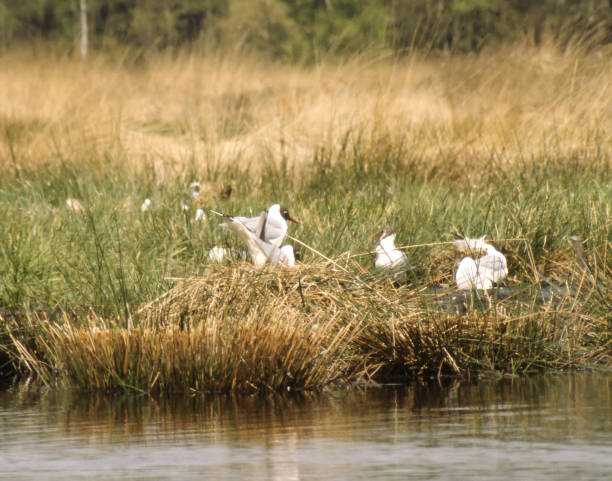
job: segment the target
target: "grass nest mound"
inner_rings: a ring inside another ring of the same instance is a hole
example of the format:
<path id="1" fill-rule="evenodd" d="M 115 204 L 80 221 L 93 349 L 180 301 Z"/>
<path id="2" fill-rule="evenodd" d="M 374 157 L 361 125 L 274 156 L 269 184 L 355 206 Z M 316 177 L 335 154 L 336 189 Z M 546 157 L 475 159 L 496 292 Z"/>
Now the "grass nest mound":
<path id="1" fill-rule="evenodd" d="M 578 301 L 560 303 L 511 302 L 488 295 L 472 293 L 472 305 L 461 312 L 440 308 L 440 298 L 449 298 L 451 290 L 438 295 L 435 303 L 431 291 L 398 284 L 391 278 L 364 278 L 358 267 L 339 261 L 282 269 L 258 269 L 246 264 L 212 266 L 201 276 L 176 280 L 176 286 L 132 315 L 131 328 L 119 327 L 92 316 L 78 328 L 73 323 L 29 318 L 30 343 L 25 343 L 12 335 L 14 357 L 24 370 L 34 371 L 47 383 L 63 382 L 78 389 L 183 392 L 272 391 L 322 388 L 331 384 L 365 381 L 389 382 L 424 376 L 467 376 L 480 373 L 522 373 L 540 369 L 562 369 L 611 364 L 609 327 L 605 316 L 586 315 Z"/>

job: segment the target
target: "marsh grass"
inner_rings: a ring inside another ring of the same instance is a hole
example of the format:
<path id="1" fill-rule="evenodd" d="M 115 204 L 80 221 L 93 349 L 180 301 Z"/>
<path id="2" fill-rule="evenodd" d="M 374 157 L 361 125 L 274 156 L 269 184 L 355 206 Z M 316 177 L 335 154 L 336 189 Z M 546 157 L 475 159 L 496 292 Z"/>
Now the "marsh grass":
<path id="1" fill-rule="evenodd" d="M 610 155 L 611 119 L 610 46 L 589 51 L 578 46 L 562 49 L 550 43 L 537 48 L 519 44 L 492 49 L 479 55 L 431 56 L 412 55 L 401 60 L 364 55 L 308 67 L 284 65 L 225 54 L 202 56 L 189 51 L 152 55 L 139 65 L 98 56 L 85 64 L 56 54 L 15 51 L 3 53 L 0 80 L 5 94 L 0 102 L 0 126 L 6 141 L 0 146 L 5 169 L 19 171 L 27 165 L 43 165 L 60 157 L 71 158 L 94 152 L 109 152 L 113 159 L 122 154 L 126 162 L 147 176 L 152 170 L 159 183 L 192 173 L 201 178 L 211 166 L 248 165 L 255 170 L 285 161 L 290 168 L 302 169 L 321 151 L 336 156 L 349 151 L 357 139 L 364 158 L 381 144 L 399 145 L 402 140 L 414 159 L 433 164 L 430 174 L 462 178 L 467 168 L 477 173 L 494 155 L 501 163 L 550 155 L 579 153 Z"/>
<path id="2" fill-rule="evenodd" d="M 80 389 L 109 390 L 120 388 L 147 392 L 158 391 L 236 391 L 306 389 L 320 388 L 341 379 L 346 381 L 351 373 L 349 347 L 362 322 L 355 311 L 328 310 L 313 306 L 304 312 L 293 298 L 297 289 L 307 291 L 301 295 L 309 296 L 311 290 L 321 291 L 312 278 L 303 288 L 299 277 L 270 272 L 263 272 L 244 266 L 232 269 L 217 267 L 202 278 L 186 279 L 155 302 L 143 308 L 137 316 L 136 325 L 132 330 L 112 328 L 98 317 L 92 317 L 86 326 L 77 329 L 70 322 L 54 323 L 30 318 L 26 324 L 34 334 L 30 346 L 38 355 L 31 354 L 27 347 L 14 341 L 22 359 L 40 359 L 26 364 L 46 383 L 53 384 L 55 375 L 65 382 Z"/>
<path id="3" fill-rule="evenodd" d="M 310 388 L 347 380 L 445 374 L 465 376 L 475 371 L 524 372 L 534 369 L 610 365 L 612 262 L 612 174 L 610 143 L 612 137 L 610 55 L 605 48 L 589 53 L 545 46 L 540 49 L 510 47 L 476 56 L 424 58 L 417 55 L 401 61 L 365 57 L 311 67 L 281 66 L 243 58 L 200 58 L 194 54 L 160 55 L 136 67 L 98 58 L 83 66 L 65 58 L 42 59 L 6 53 L 0 81 L 8 94 L 0 100 L 0 337 L 0 366 L 10 372 L 35 372 L 50 385 L 59 380 L 83 389 L 205 390 Z M 295 271 L 257 271 L 234 259 L 216 267 L 207 256 L 214 245 L 243 250 L 239 240 L 222 230 L 215 215 L 196 222 L 196 207 L 253 216 L 274 202 L 284 203 L 301 223 L 290 230 L 303 259 Z M 488 234 L 507 255 L 510 274 L 504 286 L 527 292 L 518 303 L 477 298 L 467 312 L 448 313 L 423 292 L 453 287 L 455 267 L 462 255 L 450 246 L 455 232 L 472 237 Z M 408 285 L 399 287 L 373 268 L 373 234 L 391 223 L 409 258 Z M 536 289 L 549 284 L 566 287 L 572 295 L 559 304 L 543 304 Z M 590 268 L 577 271 L 569 239 L 573 234 L 584 239 Z M 210 182 L 214 189 L 198 203 L 189 202 L 188 185 L 193 181 Z M 80 199 L 83 213 L 67 208 L 67 199 Z M 216 194 L 224 184 L 234 187 L 229 198 Z M 143 199 L 151 198 L 151 209 L 141 213 Z M 43 86 L 31 79 L 45 77 Z"/>
<path id="4" fill-rule="evenodd" d="M 295 195 L 292 200 L 280 189 L 276 194 L 302 222 L 291 235 L 315 249 L 306 249 L 296 242 L 304 261 L 296 271 L 258 271 L 237 261 L 215 267 L 206 256 L 213 244 L 244 248 L 220 229 L 214 215 L 199 223 L 193 219 L 194 206 L 184 213 L 180 205 L 187 188 L 181 181 L 152 192 L 119 168 L 111 175 L 75 165 L 66 182 L 33 173 L 26 184 L 5 182 L 2 193 L 16 203 L 5 202 L 3 261 L 3 307 L 10 311 L 58 307 L 67 314 L 63 320 L 33 320 L 3 329 L 5 365 L 22 372 L 34 372 L 50 386 L 60 382 L 82 389 L 128 389 L 145 392 L 305 389 L 358 379 L 388 380 L 417 376 L 460 375 L 482 372 L 511 372 L 609 365 L 610 329 L 610 191 L 600 186 L 610 180 L 602 158 L 562 159 L 542 158 L 529 175 L 509 170 L 501 171 L 501 179 L 487 175 L 479 192 L 451 182 L 424 181 L 414 165 L 404 165 L 399 154 L 356 160 L 353 153 L 346 158 L 315 159 L 306 177 L 296 180 L 280 168 L 258 182 L 263 193 L 273 183 L 287 181 Z M 560 305 L 544 306 L 534 296 L 498 309 L 485 299 L 477 299 L 469 313 L 451 315 L 418 293 L 433 287 L 452 288 L 459 255 L 449 244 L 453 230 L 473 236 L 486 232 L 510 250 L 508 287 L 535 286 L 543 282 L 569 286 L 575 295 Z M 372 234 L 387 222 L 394 225 L 399 237 L 425 246 L 408 249 L 410 285 L 400 288 L 372 269 Z M 243 193 L 239 187 L 237 197 L 213 200 L 216 210 L 256 214 L 264 205 L 258 194 Z M 578 272 L 567 236 L 575 233 L 586 238 L 591 270 Z M 68 210 L 61 197 L 80 197 L 86 207 L 83 213 Z M 153 209 L 142 214 L 138 206 L 145 194 L 153 197 Z M 585 165 L 591 168 L 578 178 L 568 174 Z M 333 261 L 323 265 L 317 251 Z M 320 191 L 317 179 L 329 181 Z M 240 174 L 228 180 L 241 183 Z M 75 310 L 89 315 L 68 315 Z"/>
<path id="5" fill-rule="evenodd" d="M 33 372 L 48 386 L 65 385 L 81 390 L 128 390 L 140 392 L 244 392 L 316 389 L 362 381 L 389 381 L 446 376 L 468 377 L 483 374 L 519 374 L 545 369 L 562 369 L 607 366 L 611 363 L 609 330 L 605 317 L 587 314 L 588 292 L 578 292 L 552 303 L 534 303 L 534 297 L 508 300 L 495 299 L 495 293 L 475 295 L 472 307 L 462 313 L 432 309 L 420 291 L 406 286 L 398 288 L 386 279 L 365 284 L 360 277 L 361 268 L 338 259 L 331 263 L 318 263 L 293 269 L 263 270 L 246 265 L 231 267 L 216 266 L 201 276 L 180 280 L 175 287 L 135 313 L 133 329 L 117 328 L 93 313 L 80 328 L 66 318 L 53 321 L 30 317 L 20 325 L 32 337 L 10 333 L 15 353 L 24 372 Z"/>

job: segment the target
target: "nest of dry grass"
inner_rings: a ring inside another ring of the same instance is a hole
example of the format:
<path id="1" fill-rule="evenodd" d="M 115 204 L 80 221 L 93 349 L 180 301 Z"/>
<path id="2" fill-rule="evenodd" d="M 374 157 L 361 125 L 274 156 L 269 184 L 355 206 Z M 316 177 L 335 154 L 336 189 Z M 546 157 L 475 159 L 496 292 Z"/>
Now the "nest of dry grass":
<path id="1" fill-rule="evenodd" d="M 605 318 L 586 314 L 577 300 L 549 303 L 538 302 L 536 298 L 508 299 L 471 296 L 471 305 L 460 310 L 448 305 L 454 297 L 443 291 L 419 291 L 382 279 L 366 281 L 338 263 L 322 263 L 291 269 L 256 269 L 248 265 L 210 267 L 203 276 L 178 280 L 174 288 L 139 311 L 130 330 L 111 326 L 94 316 L 80 329 L 69 323 L 29 318 L 31 343 L 12 337 L 21 368 L 35 373 L 49 385 L 61 381 L 82 390 L 126 389 L 147 392 L 200 392 L 317 389 L 333 384 L 369 380 L 385 382 L 424 376 L 468 376 L 482 372 L 519 373 L 539 369 L 562 369 L 610 364 L 610 333 Z"/>

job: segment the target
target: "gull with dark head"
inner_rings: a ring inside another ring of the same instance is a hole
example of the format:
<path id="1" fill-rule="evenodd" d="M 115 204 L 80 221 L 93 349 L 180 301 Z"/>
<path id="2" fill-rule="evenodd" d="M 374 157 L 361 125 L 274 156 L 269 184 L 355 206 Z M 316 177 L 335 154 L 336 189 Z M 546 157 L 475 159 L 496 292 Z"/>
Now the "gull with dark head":
<path id="1" fill-rule="evenodd" d="M 455 247 L 461 250 L 474 251 L 486 251 L 485 255 L 475 259 L 472 257 L 464 257 L 460 262 L 455 276 L 457 289 L 473 289 L 484 290 L 492 288 L 494 284 L 499 282 L 505 278 L 508 274 L 507 264 L 505 256 L 493 246 L 485 242 L 485 236 L 476 239 L 468 238 L 459 239 L 455 241 Z"/>
<path id="2" fill-rule="evenodd" d="M 375 249 L 377 256 L 375 263 L 375 268 L 380 269 L 393 269 L 404 265 L 408 261 L 406 254 L 402 251 L 396 248 L 394 244 L 395 236 L 395 232 L 391 226 L 385 226 L 381 231 L 374 235 L 374 237 L 381 237 Z"/>
<path id="3" fill-rule="evenodd" d="M 236 233 L 246 244 L 255 266 L 263 266 L 268 262 L 273 265 L 283 264 L 290 266 L 295 265 L 295 255 L 292 245 L 281 246 L 288 232 L 287 220 L 297 223 L 289 214 L 288 209 L 275 203 L 268 210 L 264 211 L 257 217 L 250 218 L 239 216 L 231 216 L 214 211 L 213 212 L 224 217 L 225 221 L 221 226 Z"/>

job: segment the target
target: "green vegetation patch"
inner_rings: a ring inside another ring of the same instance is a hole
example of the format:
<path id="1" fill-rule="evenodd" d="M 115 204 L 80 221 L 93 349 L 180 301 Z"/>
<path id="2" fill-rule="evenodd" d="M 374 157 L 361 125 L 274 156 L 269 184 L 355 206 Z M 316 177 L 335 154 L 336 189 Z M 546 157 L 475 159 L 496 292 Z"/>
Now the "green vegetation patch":
<path id="1" fill-rule="evenodd" d="M 519 373 L 543 368 L 610 367 L 612 256 L 612 197 L 610 160 L 602 154 L 544 155 L 535 159 L 489 159 L 479 167 L 459 165 L 447 157 L 424 160 L 411 156 L 409 145 L 389 145 L 383 138 L 377 144 L 353 142 L 334 155 L 322 151 L 300 172 L 285 164 L 268 166 L 258 175 L 239 167 L 207 170 L 207 178 L 183 177 L 161 184 L 152 172 L 142 177 L 108 154 L 65 160 L 0 178 L 0 349 L 3 371 L 35 371 L 50 384 L 56 378 L 80 389 L 120 389 L 189 391 L 312 388 L 334 382 L 367 378 L 381 380 L 441 373 L 464 376 L 469 372 L 487 371 Z M 295 270 L 254 270 L 237 256 L 218 267 L 207 254 L 214 245 L 243 251 L 240 241 L 219 227 L 219 219 L 208 209 L 253 216 L 276 201 L 285 205 L 300 222 L 290 233 L 302 257 Z M 518 300 L 498 302 L 482 296 L 457 310 L 433 299 L 431 293 L 453 291 L 455 268 L 462 255 L 452 249 L 453 232 L 472 237 L 488 234 L 500 249 L 507 249 L 509 273 L 504 288 L 533 290 Z M 373 234 L 386 224 L 394 225 L 398 246 L 406 246 L 410 269 L 401 287 L 373 269 Z M 569 240 L 573 234 L 586 241 L 590 274 L 577 273 Z M 569 288 L 561 300 L 546 304 L 533 288 L 553 285 Z M 214 192 L 198 204 L 191 199 L 188 185 L 198 179 Z M 196 220 L 195 209 L 202 208 L 207 218 Z M 224 185 L 234 186 L 230 195 L 220 195 Z M 145 198 L 152 200 L 149 208 L 141 209 Z"/>

